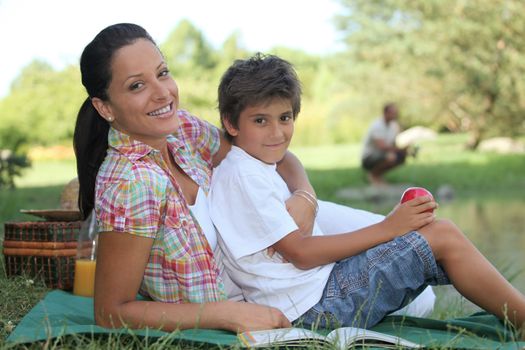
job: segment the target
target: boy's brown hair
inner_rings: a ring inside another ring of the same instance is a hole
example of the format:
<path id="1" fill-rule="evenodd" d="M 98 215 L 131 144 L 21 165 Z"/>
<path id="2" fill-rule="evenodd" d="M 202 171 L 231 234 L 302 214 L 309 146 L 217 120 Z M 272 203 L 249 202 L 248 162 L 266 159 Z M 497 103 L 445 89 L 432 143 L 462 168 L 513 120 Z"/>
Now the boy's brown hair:
<path id="1" fill-rule="evenodd" d="M 275 55 L 265 55 L 259 52 L 250 58 L 243 60 L 237 60 L 226 70 L 221 79 L 218 89 L 218 101 L 222 127 L 225 131 L 224 122 L 225 118 L 233 126 L 237 128 L 240 114 L 246 107 L 253 106 L 278 98 L 290 100 L 293 112 L 294 120 L 300 111 L 301 103 L 301 84 L 293 67 L 289 62 Z M 231 140 L 232 136 L 226 132 L 226 136 Z"/>

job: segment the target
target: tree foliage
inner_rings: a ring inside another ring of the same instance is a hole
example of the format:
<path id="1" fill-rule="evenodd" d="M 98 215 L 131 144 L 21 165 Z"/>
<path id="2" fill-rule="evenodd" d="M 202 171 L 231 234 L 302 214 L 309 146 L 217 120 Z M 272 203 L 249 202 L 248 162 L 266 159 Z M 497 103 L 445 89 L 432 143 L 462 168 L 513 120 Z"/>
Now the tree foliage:
<path id="1" fill-rule="evenodd" d="M 168 36 L 166 42 L 161 45 L 161 49 L 169 66 L 172 67 L 174 75 L 179 76 L 194 75 L 211 68 L 215 65 L 215 61 L 212 48 L 203 35 L 201 31 L 197 28 L 188 20 L 182 20 L 179 24 Z"/>
<path id="2" fill-rule="evenodd" d="M 525 3 L 520 0 L 439 0 L 417 1 L 389 0 L 340 0 L 346 12 L 337 17 L 337 26 L 344 34 L 350 56 L 355 61 L 374 68 L 365 70 L 364 78 L 370 83 L 369 88 L 378 95 L 390 95 L 404 102 L 410 112 L 428 116 L 428 123 L 441 124 L 453 130 L 464 129 L 471 132 L 470 147 L 475 148 L 481 139 L 490 135 L 499 134 L 515 135 L 524 131 L 523 117 L 525 110 L 525 83 L 521 77 L 525 71 L 525 16 Z"/>
<path id="3" fill-rule="evenodd" d="M 525 93 L 525 80 L 521 79 L 525 70 L 525 54 L 521 48 L 525 47 L 525 4 L 517 0 L 440 0 L 414 1 L 390 0 L 341 0 L 344 10 L 335 21 L 347 44 L 346 51 L 318 56 L 283 47 L 274 48 L 265 53 L 274 53 L 293 63 L 302 82 L 303 94 L 302 105 L 293 142 L 297 145 L 353 142 L 361 140 L 371 120 L 378 115 L 384 102 L 395 101 L 400 105 L 403 123 L 407 126 L 418 124 L 440 129 L 472 131 L 474 146 L 482 138 L 492 134 L 522 135 L 524 131 Z M 21 155 L 32 145 L 71 144 L 77 111 L 87 94 L 80 82 L 79 68 L 76 64 L 57 71 L 45 62 L 36 60 L 24 68 L 12 85 L 9 95 L 0 100 L 0 149 L 9 149 Z M 243 46 L 241 33 L 234 31 L 219 48 L 214 48 L 191 22 L 184 20 L 179 23 L 160 46 L 171 72 L 179 87 L 180 106 L 218 126 L 217 89 L 222 74 L 235 59 L 246 58 L 253 54 Z"/>
<path id="4" fill-rule="evenodd" d="M 5 148 L 13 150 L 21 148 L 21 143 L 27 146 L 32 144 L 47 145 L 70 142 L 73 134 L 74 122 L 80 103 L 86 97 L 80 82 L 78 67 L 70 66 L 61 71 L 55 71 L 47 64 L 37 60 L 25 67 L 12 85 L 10 94 L 4 99 L 0 101 L 1 120 L 0 129 L 0 148 Z"/>

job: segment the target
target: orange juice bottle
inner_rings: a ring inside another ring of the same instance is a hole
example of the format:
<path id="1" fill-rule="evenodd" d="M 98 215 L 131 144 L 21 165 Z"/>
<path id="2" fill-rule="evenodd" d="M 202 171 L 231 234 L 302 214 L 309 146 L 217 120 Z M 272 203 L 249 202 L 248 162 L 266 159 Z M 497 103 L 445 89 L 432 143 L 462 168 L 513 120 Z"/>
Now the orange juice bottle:
<path id="1" fill-rule="evenodd" d="M 77 248 L 77 254 L 75 262 L 75 270 L 73 290 L 73 294 L 88 297 L 93 297 L 94 293 L 96 258 L 97 236 L 95 226 L 95 217 L 93 212 L 85 221 L 81 226 Z"/>
<path id="2" fill-rule="evenodd" d="M 96 264 L 96 260 L 84 259 L 76 259 L 75 264 L 75 274 L 73 292 L 76 295 L 91 297 L 94 295 L 95 271 Z"/>

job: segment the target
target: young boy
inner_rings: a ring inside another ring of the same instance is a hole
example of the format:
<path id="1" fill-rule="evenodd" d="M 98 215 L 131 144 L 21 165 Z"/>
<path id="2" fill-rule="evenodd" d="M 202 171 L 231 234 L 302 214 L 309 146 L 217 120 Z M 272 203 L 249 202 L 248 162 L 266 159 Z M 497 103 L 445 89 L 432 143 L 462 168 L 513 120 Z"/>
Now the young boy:
<path id="1" fill-rule="evenodd" d="M 224 263 L 231 278 L 241 289 L 247 301 L 279 308 L 292 321 L 325 327 L 333 325 L 371 327 L 389 313 L 405 305 L 429 285 L 453 283 L 464 296 L 501 318 L 508 317 L 517 327 L 521 327 L 525 318 L 525 297 L 510 285 L 477 250 L 455 225 L 447 221 L 438 220 L 427 210 L 437 208 L 435 203 L 430 197 L 419 197 L 398 206 L 382 221 L 350 233 L 324 235 L 316 224 L 311 235 L 301 231 L 287 212 L 285 201 L 291 196 L 299 196 L 310 203 L 313 211 L 319 209 L 314 195 L 303 191 L 291 193 L 275 170 L 276 165 L 283 157 L 293 136 L 294 122 L 300 110 L 300 84 L 291 64 L 277 57 L 259 54 L 247 60 L 237 60 L 223 75 L 219 88 L 219 106 L 222 124 L 234 145 L 228 155 L 214 171 L 210 196 L 210 216 L 219 233 L 219 244 L 225 256 Z"/>

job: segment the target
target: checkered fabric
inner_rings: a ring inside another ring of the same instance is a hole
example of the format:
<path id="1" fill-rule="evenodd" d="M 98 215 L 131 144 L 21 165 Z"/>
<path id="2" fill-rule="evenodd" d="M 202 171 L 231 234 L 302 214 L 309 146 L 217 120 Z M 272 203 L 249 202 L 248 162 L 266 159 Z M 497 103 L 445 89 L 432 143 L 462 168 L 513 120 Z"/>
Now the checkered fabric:
<path id="1" fill-rule="evenodd" d="M 150 257 L 145 270 L 140 292 L 156 300 L 177 303 L 193 302 L 197 303 L 222 300 L 227 298 L 212 251 L 200 227 L 191 214 L 187 203 L 175 179 L 171 174 L 159 151 L 110 127 L 108 138 L 109 145 L 108 153 L 97 175 L 95 207 L 99 232 L 120 232 L 154 239 Z M 191 115 L 187 111 L 179 110 L 179 128 L 176 134 L 167 137 L 168 147 L 179 167 L 208 194 L 212 171 L 212 155 L 218 150 L 220 141 L 218 129 L 210 124 Z"/>

